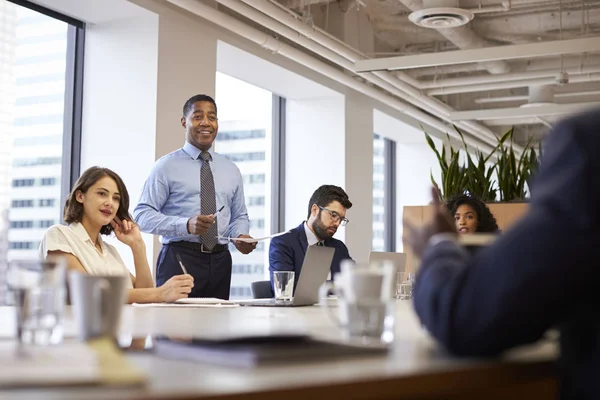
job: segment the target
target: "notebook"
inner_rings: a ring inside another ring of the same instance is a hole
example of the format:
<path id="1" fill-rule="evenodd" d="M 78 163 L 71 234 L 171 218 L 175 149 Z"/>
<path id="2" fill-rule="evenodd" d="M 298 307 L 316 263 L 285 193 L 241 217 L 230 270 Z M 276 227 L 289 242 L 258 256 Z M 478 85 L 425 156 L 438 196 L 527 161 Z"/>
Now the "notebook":
<path id="1" fill-rule="evenodd" d="M 388 346 L 381 344 L 359 344 L 336 342 L 321 340 L 302 334 L 276 334 L 278 335 L 237 337 L 233 339 L 210 340 L 187 337 L 181 338 L 161 336 L 155 337 L 154 344 L 154 350 L 157 355 L 165 358 L 187 360 L 216 365 L 239 367 L 254 367 L 259 365 L 283 363 L 318 360 L 328 360 L 346 357 L 385 354 L 389 350 Z"/>

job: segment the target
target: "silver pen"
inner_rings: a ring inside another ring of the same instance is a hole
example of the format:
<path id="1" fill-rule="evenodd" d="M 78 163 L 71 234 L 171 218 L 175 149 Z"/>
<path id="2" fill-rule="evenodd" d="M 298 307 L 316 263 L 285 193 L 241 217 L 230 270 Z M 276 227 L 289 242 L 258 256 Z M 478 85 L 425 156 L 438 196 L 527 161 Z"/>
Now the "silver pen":
<path id="1" fill-rule="evenodd" d="M 183 270 L 184 274 L 188 274 L 188 273 L 183 263 L 179 254 L 177 253 L 176 252 L 176 257 L 180 265 L 182 270 Z"/>

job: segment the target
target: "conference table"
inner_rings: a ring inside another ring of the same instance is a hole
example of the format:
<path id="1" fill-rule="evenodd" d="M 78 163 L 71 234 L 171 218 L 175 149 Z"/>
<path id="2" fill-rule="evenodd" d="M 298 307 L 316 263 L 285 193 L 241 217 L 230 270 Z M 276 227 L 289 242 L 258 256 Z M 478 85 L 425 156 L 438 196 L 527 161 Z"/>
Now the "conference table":
<path id="1" fill-rule="evenodd" d="M 421 326 L 412 308 L 411 302 L 398 300 L 396 304 L 395 339 L 389 353 L 330 360 L 294 360 L 251 368 L 211 365 L 207 363 L 169 359 L 157 355 L 150 350 L 124 351 L 126 359 L 146 375 L 147 384 L 133 387 L 95 386 L 0 389 L 0 399 L 194 399 L 269 399 L 286 400 L 319 398 L 338 399 L 544 399 L 557 398 L 557 384 L 554 367 L 558 352 L 556 338 L 549 337 L 535 344 L 511 350 L 500 357 L 489 359 L 458 358 L 446 353 Z M 227 307 L 219 308 L 128 306 L 124 308 L 120 328 L 119 343 L 125 347 L 139 338 L 148 345 L 151 335 L 191 336 L 199 334 L 206 336 L 302 332 L 327 340 L 342 340 L 343 334 L 318 305 L 309 307 Z M 0 341 L 14 341 L 14 308 L 0 306 Z M 65 321 L 65 341 L 75 341 L 75 325 L 68 309 Z"/>

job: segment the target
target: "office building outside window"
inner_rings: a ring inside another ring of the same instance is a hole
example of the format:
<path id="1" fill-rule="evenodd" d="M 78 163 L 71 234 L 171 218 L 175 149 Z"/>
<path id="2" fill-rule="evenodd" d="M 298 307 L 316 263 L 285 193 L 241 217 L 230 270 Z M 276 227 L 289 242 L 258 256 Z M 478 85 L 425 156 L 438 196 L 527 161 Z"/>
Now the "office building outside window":
<path id="1" fill-rule="evenodd" d="M 62 211 L 60 205 L 64 195 L 61 185 L 66 177 L 69 183 L 74 170 L 62 167 L 65 160 L 70 165 L 72 150 L 72 138 L 81 131 L 71 123 L 76 101 L 66 103 L 65 98 L 73 99 L 74 89 L 73 85 L 76 47 L 75 41 L 83 36 L 83 24 L 52 12 L 34 4 L 25 2 L 30 8 L 7 1 L 0 1 L 0 250 L 0 305 L 12 302 L 6 283 L 6 268 L 12 260 L 37 259 L 39 243 L 47 227 L 60 222 Z M 76 98 L 81 99 L 81 91 Z M 64 154 L 70 154 L 66 160 Z"/>
<path id="2" fill-rule="evenodd" d="M 273 183 L 272 179 L 273 139 L 273 94 L 270 92 L 224 74 L 217 72 L 216 99 L 218 107 L 219 131 L 215 144 L 215 151 L 225 156 L 236 164 L 241 172 L 244 184 L 245 200 L 250 221 L 250 235 L 254 237 L 262 237 L 270 234 L 273 209 L 271 202 Z M 242 255 L 230 244 L 233 261 L 232 281 L 230 295 L 231 299 L 252 297 L 250 287 L 252 282 L 266 279 L 268 268 L 268 242 L 259 242 L 256 249 L 250 255 Z"/>
<path id="3" fill-rule="evenodd" d="M 374 150 L 373 159 L 373 230 L 372 251 L 395 251 L 395 195 L 396 191 L 395 186 L 395 142 L 374 133 L 374 139 L 373 146 Z"/>

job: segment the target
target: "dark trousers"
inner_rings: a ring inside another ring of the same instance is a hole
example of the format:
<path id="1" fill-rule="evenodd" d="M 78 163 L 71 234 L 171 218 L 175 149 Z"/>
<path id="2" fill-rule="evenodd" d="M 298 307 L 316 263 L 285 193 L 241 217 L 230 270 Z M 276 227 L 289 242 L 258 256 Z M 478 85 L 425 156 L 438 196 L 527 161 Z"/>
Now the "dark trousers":
<path id="1" fill-rule="evenodd" d="M 188 248 L 172 244 L 164 244 L 161 249 L 159 254 L 157 263 L 156 282 L 157 286 L 161 286 L 173 276 L 183 274 L 181 267 L 175 255 L 178 254 L 188 273 L 194 277 L 194 286 L 189 297 L 212 297 L 229 300 L 232 270 L 232 259 L 231 254 L 228 250 L 217 253 L 203 253 L 198 250 Z"/>

